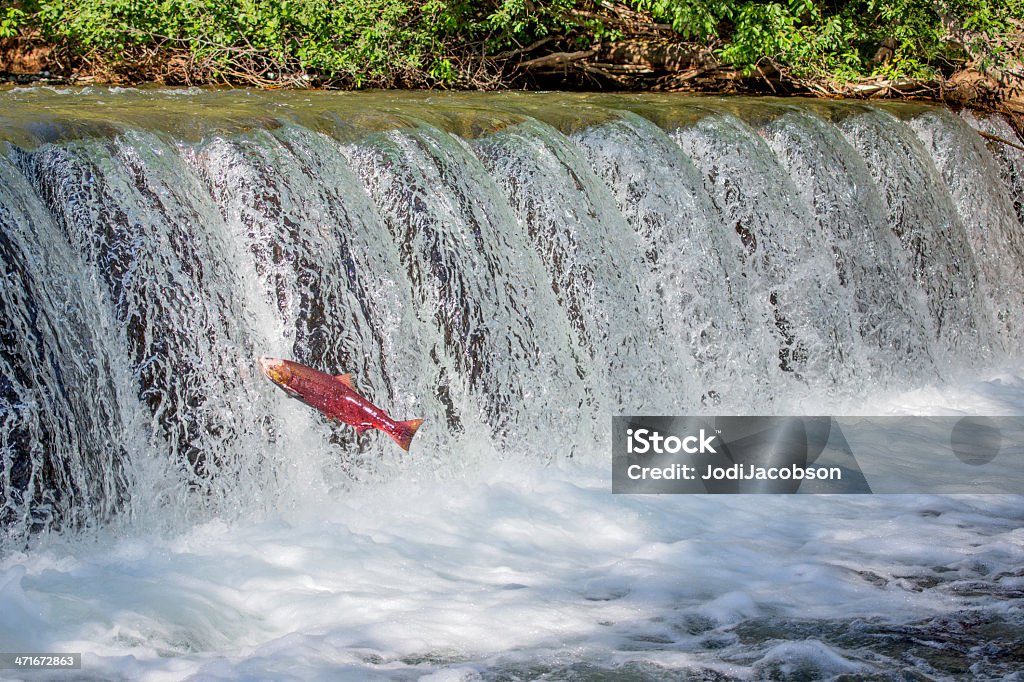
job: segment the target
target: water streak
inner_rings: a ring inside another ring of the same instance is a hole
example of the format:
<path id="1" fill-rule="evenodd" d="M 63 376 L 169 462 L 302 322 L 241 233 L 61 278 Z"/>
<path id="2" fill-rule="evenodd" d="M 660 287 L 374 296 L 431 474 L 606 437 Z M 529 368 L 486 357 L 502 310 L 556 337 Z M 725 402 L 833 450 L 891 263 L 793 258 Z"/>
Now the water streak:
<path id="1" fill-rule="evenodd" d="M 477 458 L 603 458 L 613 413 L 786 412 L 810 396 L 856 396 L 872 386 L 930 381 L 954 369 L 1020 351 L 1024 250 L 1019 202 L 1020 156 L 988 147 L 971 126 L 1010 136 L 1009 127 L 932 108 L 626 96 L 492 97 L 310 96 L 192 93 L 206 103 L 192 128 L 154 112 L 188 106 L 169 94 L 133 94 L 120 117 L 92 94 L 9 93 L 0 168 L 0 252 L 5 278 L 0 297 L 0 519 L 12 544 L 47 526 L 79 526 L 119 517 L 181 519 L 257 515 L 314 496 L 330 497 L 359 479 L 386 478 L 406 465 L 390 443 L 325 422 L 268 385 L 253 364 L 259 354 L 292 357 L 332 372 L 352 372 L 361 391 L 399 417 L 428 419 L 411 456 L 431 461 L 437 476 L 451 475 Z"/>

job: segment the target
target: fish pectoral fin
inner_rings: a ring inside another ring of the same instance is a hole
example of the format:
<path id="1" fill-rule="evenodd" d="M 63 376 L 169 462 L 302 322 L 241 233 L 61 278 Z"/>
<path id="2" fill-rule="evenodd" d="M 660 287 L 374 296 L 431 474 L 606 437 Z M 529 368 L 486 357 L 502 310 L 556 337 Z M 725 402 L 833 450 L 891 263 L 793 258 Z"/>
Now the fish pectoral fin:
<path id="1" fill-rule="evenodd" d="M 351 373 L 345 373 L 347 374 L 336 375 L 334 378 L 341 383 L 351 389 L 355 391 Z"/>
<path id="2" fill-rule="evenodd" d="M 374 428 L 370 425 L 366 424 L 361 424 L 359 425 L 355 425 L 355 428 L 358 434 L 361 434 L 369 429 Z"/>

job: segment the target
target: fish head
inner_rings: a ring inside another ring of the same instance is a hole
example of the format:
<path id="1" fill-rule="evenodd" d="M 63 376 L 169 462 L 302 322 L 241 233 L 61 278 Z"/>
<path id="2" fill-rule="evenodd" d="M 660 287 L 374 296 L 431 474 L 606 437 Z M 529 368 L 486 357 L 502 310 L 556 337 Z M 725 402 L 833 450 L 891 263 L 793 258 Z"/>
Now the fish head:
<path id="1" fill-rule="evenodd" d="M 293 373 L 287 361 L 279 359 L 266 357 L 260 357 L 258 363 L 262 372 L 272 381 L 284 390 L 291 395 L 297 395 L 296 391 L 290 386 L 293 378 Z"/>

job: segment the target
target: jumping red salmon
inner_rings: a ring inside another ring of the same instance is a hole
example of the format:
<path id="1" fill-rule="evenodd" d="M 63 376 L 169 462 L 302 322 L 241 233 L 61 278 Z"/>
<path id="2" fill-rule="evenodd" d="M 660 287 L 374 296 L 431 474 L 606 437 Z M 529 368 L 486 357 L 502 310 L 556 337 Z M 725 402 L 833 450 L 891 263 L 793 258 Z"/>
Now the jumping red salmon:
<path id="1" fill-rule="evenodd" d="M 263 357 L 258 361 L 264 374 L 289 395 L 315 408 L 331 419 L 341 421 L 355 427 L 358 433 L 374 428 L 383 431 L 398 443 L 407 452 L 412 439 L 423 420 L 394 421 L 385 411 L 377 407 L 355 391 L 350 374 L 334 376 L 292 361 Z"/>

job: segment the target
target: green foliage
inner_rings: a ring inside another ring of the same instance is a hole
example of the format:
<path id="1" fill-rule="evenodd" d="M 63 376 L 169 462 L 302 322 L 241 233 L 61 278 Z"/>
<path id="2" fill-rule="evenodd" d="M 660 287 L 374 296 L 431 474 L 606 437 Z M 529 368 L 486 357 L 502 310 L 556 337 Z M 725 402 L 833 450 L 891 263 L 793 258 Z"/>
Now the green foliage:
<path id="1" fill-rule="evenodd" d="M 463 0 L 434 0 L 427 5 L 444 6 L 444 11 L 432 16 L 425 13 L 429 30 L 446 39 L 451 48 L 459 41 L 481 44 L 487 52 L 493 53 L 520 47 L 554 35 L 584 37 L 586 22 L 574 17 L 572 11 L 588 4 L 577 0 L 552 0 L 545 2 L 534 2 L 530 0 L 492 0 L 485 2 L 470 2 Z"/>
<path id="2" fill-rule="evenodd" d="M 796 76 L 830 77 L 842 80 L 871 75 L 929 77 L 963 58 L 959 41 L 966 38 L 968 52 L 987 54 L 987 60 L 975 65 L 983 68 L 997 66 L 1010 57 L 1009 48 L 992 48 L 993 37 L 1012 31 L 1011 20 L 1024 18 L 1024 0 L 769 0 L 633 0 L 632 5 L 650 11 L 657 20 L 669 22 L 678 33 L 697 38 L 704 36 L 717 45 L 722 60 L 751 72 L 766 64 L 787 69 Z M 891 54 L 875 59 L 880 47 L 892 40 L 896 45 Z"/>
<path id="3" fill-rule="evenodd" d="M 26 14 L 20 9 L 13 7 L 10 7 L 0 10 L 0 38 L 11 38 L 19 35 L 26 18 Z"/>
<path id="4" fill-rule="evenodd" d="M 517 54 L 544 39 L 548 51 L 579 49 L 629 35 L 638 13 L 653 22 L 669 25 L 681 38 L 713 48 L 722 60 L 751 73 L 771 65 L 798 77 L 846 80 L 870 75 L 928 77 L 966 61 L 981 69 L 998 69 L 1017 57 L 1010 35 L 1022 29 L 1012 23 L 1024 17 L 1024 0 L 621 0 L 622 5 L 589 0 L 139 0 L 0 0 L 0 38 L 32 33 L 74 55 L 87 56 L 91 62 L 114 65 L 139 63 L 139 55 L 168 50 L 187 57 L 192 78 L 241 82 L 322 83 L 347 86 L 429 85 L 470 86 L 482 68 L 500 69 L 500 61 L 483 62 L 485 56 Z M 634 12 L 624 21 L 619 8 L 624 5 Z M 882 45 L 895 47 L 889 52 L 878 52 Z"/>
<path id="5" fill-rule="evenodd" d="M 701 41 L 717 36 L 720 23 L 733 17 L 737 4 L 732 2 L 709 2 L 702 0 L 695 2 L 683 2 L 676 0 L 635 0 L 629 3 L 639 10 L 649 12 L 655 19 L 670 24 L 675 31 L 686 38 Z"/>
<path id="6" fill-rule="evenodd" d="M 358 86 L 369 84 L 386 85 L 401 81 L 453 81 L 456 76 L 452 64 L 439 54 L 437 37 L 449 11 L 443 0 L 421 3 L 402 0 L 358 0 L 350 3 L 331 0 L 36 0 L 32 20 L 44 38 L 69 50 L 114 64 L 136 59 L 140 51 L 163 48 L 186 52 L 194 64 L 202 65 L 214 78 L 251 80 L 314 79 Z"/>

